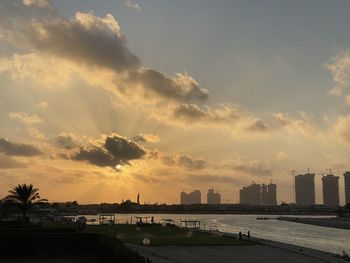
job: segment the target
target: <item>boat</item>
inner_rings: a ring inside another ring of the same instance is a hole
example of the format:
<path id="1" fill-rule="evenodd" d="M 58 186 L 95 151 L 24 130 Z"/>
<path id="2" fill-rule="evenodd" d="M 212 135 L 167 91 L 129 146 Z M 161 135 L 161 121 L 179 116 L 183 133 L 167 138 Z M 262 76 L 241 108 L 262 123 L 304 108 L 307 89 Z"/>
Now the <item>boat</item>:
<path id="1" fill-rule="evenodd" d="M 257 217 L 256 220 L 268 220 L 271 218 L 267 217 Z"/>

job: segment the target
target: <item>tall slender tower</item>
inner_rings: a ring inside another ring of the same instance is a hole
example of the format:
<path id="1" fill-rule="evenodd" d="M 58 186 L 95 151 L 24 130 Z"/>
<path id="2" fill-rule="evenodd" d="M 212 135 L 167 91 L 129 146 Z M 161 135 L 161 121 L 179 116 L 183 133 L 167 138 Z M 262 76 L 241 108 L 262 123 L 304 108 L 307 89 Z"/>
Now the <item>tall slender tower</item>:
<path id="1" fill-rule="evenodd" d="M 315 187 L 314 178 L 315 174 L 312 174 L 308 172 L 309 173 L 295 176 L 295 188 L 296 200 L 296 204 L 300 206 L 306 206 L 315 205 Z"/>
<path id="2" fill-rule="evenodd" d="M 339 182 L 338 184 L 339 177 L 332 174 L 328 174 L 330 175 L 324 176 L 322 177 L 323 191 L 323 204 L 326 206 L 331 206 L 335 207 L 339 206 Z"/>
<path id="3" fill-rule="evenodd" d="M 344 177 L 345 193 L 345 204 L 349 204 L 350 202 L 350 171 L 348 171 L 344 173 Z"/>

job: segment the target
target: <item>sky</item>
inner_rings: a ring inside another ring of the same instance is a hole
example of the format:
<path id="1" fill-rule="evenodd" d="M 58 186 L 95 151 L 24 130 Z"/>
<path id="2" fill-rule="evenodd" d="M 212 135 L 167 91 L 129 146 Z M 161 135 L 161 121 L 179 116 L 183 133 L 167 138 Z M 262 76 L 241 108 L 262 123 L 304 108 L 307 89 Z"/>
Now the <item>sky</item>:
<path id="1" fill-rule="evenodd" d="M 81 203 L 117 203 L 127 199 L 135 200 L 139 192 L 143 203 L 179 203 L 180 191 L 201 190 L 203 203 L 209 187 L 221 193 L 223 203 L 239 203 L 239 189 L 252 183 L 277 183 L 277 202 L 293 202 L 293 184 L 292 169 L 297 174 L 306 173 L 308 169 L 315 174 L 317 204 L 322 202 L 322 176 L 331 172 L 339 177 L 340 201 L 344 204 L 344 186 L 343 173 L 350 169 L 350 38 L 348 27 L 350 2 L 343 0 L 332 1 L 222 0 L 218 1 L 196 0 L 187 1 L 133 0 L 98 1 L 86 0 L 3 0 L 0 4 L 0 195 L 5 196 L 9 189 L 20 183 L 31 183 L 38 187 L 42 197 L 55 201 L 75 200 Z"/>

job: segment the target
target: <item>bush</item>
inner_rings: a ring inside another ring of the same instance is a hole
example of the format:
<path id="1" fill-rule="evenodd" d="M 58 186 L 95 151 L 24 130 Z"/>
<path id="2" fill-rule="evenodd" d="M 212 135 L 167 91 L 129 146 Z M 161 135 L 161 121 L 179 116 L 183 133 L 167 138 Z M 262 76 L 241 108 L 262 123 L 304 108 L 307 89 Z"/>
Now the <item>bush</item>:
<path id="1" fill-rule="evenodd" d="M 50 229 L 45 229 L 40 231 L 32 229 L 26 229 L 22 231 L 17 229 L 16 232 L 7 231 L 0 231 L 0 244 L 2 257 L 27 257 L 31 258 L 75 256 L 87 256 L 96 258 L 97 262 L 103 261 L 106 262 L 144 262 L 144 259 L 136 253 L 127 249 L 121 241 L 113 238 L 109 238 L 98 234 L 69 232 Z"/>

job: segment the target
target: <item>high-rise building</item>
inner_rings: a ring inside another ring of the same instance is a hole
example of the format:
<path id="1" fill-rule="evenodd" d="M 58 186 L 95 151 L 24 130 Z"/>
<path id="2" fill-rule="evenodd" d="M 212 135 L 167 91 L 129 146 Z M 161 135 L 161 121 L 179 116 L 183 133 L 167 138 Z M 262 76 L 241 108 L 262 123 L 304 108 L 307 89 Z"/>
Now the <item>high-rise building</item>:
<path id="1" fill-rule="evenodd" d="M 326 206 L 339 206 L 339 182 L 338 184 L 339 177 L 332 174 L 328 174 L 330 175 L 324 176 L 322 177 L 323 191 L 323 204 Z"/>
<path id="2" fill-rule="evenodd" d="M 270 205 L 272 206 L 277 205 L 277 185 L 275 184 L 271 183 L 267 185 L 267 194 L 266 199 L 264 204 L 266 205 Z"/>
<path id="3" fill-rule="evenodd" d="M 241 188 L 240 191 L 240 204 L 247 204 L 256 205 L 260 205 L 260 186 L 261 185 L 254 183 L 249 186 Z"/>
<path id="4" fill-rule="evenodd" d="M 315 187 L 314 178 L 315 174 L 307 173 L 308 174 L 303 174 L 295 176 L 295 190 L 296 204 L 300 206 L 306 206 L 315 205 Z"/>
<path id="5" fill-rule="evenodd" d="M 350 171 L 348 171 L 344 173 L 344 177 L 345 193 L 345 204 L 349 204 L 350 202 Z"/>
<path id="6" fill-rule="evenodd" d="M 262 185 L 254 183 L 249 186 L 241 188 L 240 190 L 240 204 L 261 205 L 277 205 L 277 200 L 276 196 L 277 192 L 277 188 L 276 184 L 271 183 L 268 185 L 262 184 Z"/>
<path id="7" fill-rule="evenodd" d="M 198 190 L 194 190 L 194 191 L 189 193 L 181 192 L 180 197 L 180 203 L 183 204 L 200 204 L 201 202 L 201 192 Z"/>
<path id="8" fill-rule="evenodd" d="M 221 197 L 220 193 L 214 192 L 214 189 L 208 189 L 207 198 L 207 203 L 210 204 L 220 204 L 221 202 Z"/>
<path id="9" fill-rule="evenodd" d="M 268 192 L 267 185 L 263 184 L 260 187 L 260 204 L 265 204 L 268 198 Z"/>

